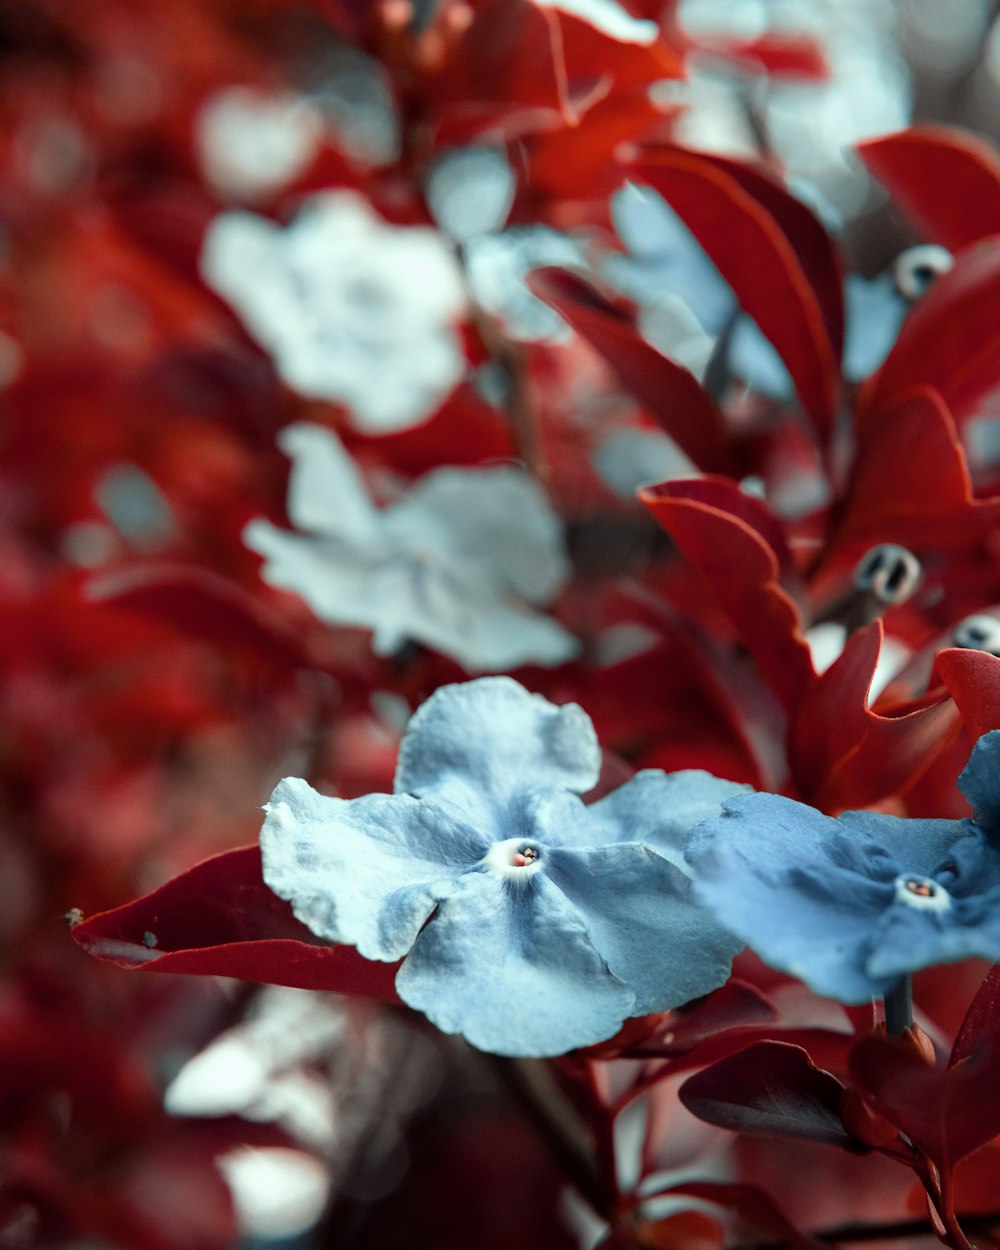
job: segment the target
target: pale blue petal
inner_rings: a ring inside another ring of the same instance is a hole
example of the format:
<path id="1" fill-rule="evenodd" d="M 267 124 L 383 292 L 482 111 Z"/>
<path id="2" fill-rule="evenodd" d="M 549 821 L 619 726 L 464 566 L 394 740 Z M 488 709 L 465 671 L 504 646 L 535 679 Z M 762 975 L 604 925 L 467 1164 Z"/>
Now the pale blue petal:
<path id="1" fill-rule="evenodd" d="M 477 1048 L 497 1054 L 545 1057 L 612 1037 L 634 1008 L 634 994 L 611 973 L 590 941 L 584 919 L 540 872 L 523 882 L 507 882 L 482 873 L 467 875 L 420 934 L 397 976 L 396 988 L 404 1002 L 421 1011 L 445 1033 L 460 1033 Z"/>
<path id="2" fill-rule="evenodd" d="M 288 517 L 297 529 L 351 540 L 357 543 L 373 543 L 382 522 L 380 514 L 371 501 L 359 472 L 352 458 L 332 431 L 317 425 L 297 423 L 283 429 L 278 436 L 278 446 L 293 462 L 287 502 Z"/>
<path id="3" fill-rule="evenodd" d="M 405 954 L 441 898 L 446 897 L 461 875 L 482 859 L 489 842 L 428 801 L 419 802 L 406 796 L 372 795 L 348 801 L 322 796 L 300 779 L 285 779 L 277 786 L 268 805 L 260 839 L 265 883 L 280 897 L 290 901 L 296 916 L 321 938 L 353 945 L 368 959 L 393 960 Z"/>
<path id="4" fill-rule="evenodd" d="M 943 865 L 953 845 L 968 834 L 967 824 L 942 820 L 909 820 L 868 812 L 850 812 L 834 820 L 788 798 L 756 793 L 727 802 L 723 816 L 707 820 L 693 832 L 688 854 L 696 875 L 696 894 L 720 919 L 771 964 L 797 976 L 818 993 L 855 1003 L 889 991 L 898 976 L 875 973 L 870 958 L 886 910 L 893 905 L 895 877 L 904 872 L 928 876 Z"/>
<path id="5" fill-rule="evenodd" d="M 630 986 L 636 997 L 634 1015 L 673 1009 L 724 984 L 730 973 L 732 959 L 743 943 L 718 924 L 714 916 L 694 899 L 690 880 L 677 868 L 644 844 L 625 844 L 587 849 L 554 848 L 545 854 L 545 870 L 554 884 L 585 916 L 590 939 L 615 975 Z"/>
<path id="6" fill-rule="evenodd" d="M 531 603 L 548 604 L 570 575 L 569 562 L 565 553 L 561 522 L 538 483 L 524 471 L 513 467 L 476 469 L 443 468 L 424 475 L 404 498 L 385 513 L 386 526 L 401 540 L 411 544 L 414 534 L 442 559 L 471 559 L 490 572 L 498 596 L 511 591 Z"/>
<path id="7" fill-rule="evenodd" d="M 419 795 L 452 777 L 476 786 L 489 801 L 503 808 L 513 795 L 534 789 L 565 789 L 581 793 L 596 785 L 602 756 L 590 718 L 575 704 L 556 706 L 506 677 L 490 677 L 440 688 L 413 715 L 401 746 L 395 781 L 395 792 Z"/>
<path id="8" fill-rule="evenodd" d="M 993 730 L 980 737 L 973 748 L 968 762 L 958 780 L 959 788 L 974 809 L 976 823 L 989 832 L 1000 842 L 1000 730 Z"/>
<path id="9" fill-rule="evenodd" d="M 373 628 L 384 608 L 377 592 L 383 557 L 376 546 L 365 547 L 328 537 L 300 534 L 282 529 L 261 517 L 246 524 L 243 533 L 244 545 L 266 558 L 260 577 L 270 585 L 299 595 L 319 619 L 330 623 Z"/>
<path id="10" fill-rule="evenodd" d="M 671 774 L 656 770 L 642 770 L 623 785 L 586 809 L 586 822 L 580 832 L 579 842 L 592 846 L 623 842 L 641 842 L 651 846 L 690 876 L 684 857 L 691 829 L 703 820 L 720 814 L 722 802 L 750 790 L 749 786 L 717 778 L 701 770 L 687 770 Z"/>

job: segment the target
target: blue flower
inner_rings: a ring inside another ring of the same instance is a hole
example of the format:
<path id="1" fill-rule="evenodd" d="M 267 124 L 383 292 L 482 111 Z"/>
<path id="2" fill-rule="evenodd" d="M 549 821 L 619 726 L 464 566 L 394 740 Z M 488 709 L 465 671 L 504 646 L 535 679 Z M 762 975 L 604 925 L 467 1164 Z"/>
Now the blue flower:
<path id="1" fill-rule="evenodd" d="M 676 1007 L 723 984 L 738 944 L 693 898 L 684 849 L 688 830 L 743 787 L 694 770 L 670 775 L 648 770 L 588 807 L 578 797 L 596 784 L 602 756 L 590 720 L 577 705 L 557 707 L 504 676 L 441 688 L 414 714 L 402 743 L 393 795 L 376 794 L 348 801 L 321 796 L 302 780 L 286 779 L 274 790 L 261 834 L 265 881 L 314 933 L 333 942 L 352 944 L 369 959 L 392 961 L 405 957 L 395 983 L 401 998 L 448 1033 L 460 1033 L 478 1048 L 502 1054 L 549 1056 L 608 1038 L 627 1017 Z"/>
<path id="2" fill-rule="evenodd" d="M 958 783 L 975 810 L 975 821 L 901 818 L 865 811 L 846 812 L 834 820 L 796 801 L 770 794 L 750 794 L 725 802 L 722 814 L 705 821 L 692 835 L 687 854 L 696 874 L 696 895 L 767 962 L 798 977 L 818 993 L 856 1004 L 889 993 L 904 975 L 922 968 L 975 956 L 1000 961 L 1000 730 L 981 737 Z"/>
<path id="3" fill-rule="evenodd" d="M 282 430 L 277 442 L 293 461 L 287 508 L 296 531 L 284 530 L 259 517 L 244 527 L 244 543 L 265 558 L 261 576 L 274 586 L 296 593 L 327 623 L 370 627 L 376 654 L 393 654 L 411 638 L 450 656 L 469 671 L 500 670 L 527 663 L 561 664 L 578 652 L 578 641 L 554 620 L 533 609 L 553 601 L 569 575 L 561 524 L 539 485 L 524 471 L 509 465 L 475 469 L 441 468 L 426 474 L 389 508 L 376 507 L 352 458 L 331 430 L 299 422 Z"/>

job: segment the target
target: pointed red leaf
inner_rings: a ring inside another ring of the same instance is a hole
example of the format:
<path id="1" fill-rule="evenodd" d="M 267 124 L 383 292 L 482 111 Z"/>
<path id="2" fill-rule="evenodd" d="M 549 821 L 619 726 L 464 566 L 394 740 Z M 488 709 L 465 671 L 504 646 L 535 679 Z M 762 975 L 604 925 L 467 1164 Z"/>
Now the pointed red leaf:
<path id="1" fill-rule="evenodd" d="M 949 1060 L 949 1068 L 973 1057 L 989 1032 L 1000 1031 L 1000 964 L 995 964 L 986 975 L 965 1017 L 956 1037 Z"/>
<path id="2" fill-rule="evenodd" d="M 776 181 L 759 170 L 731 159 L 713 154 L 704 158 L 731 177 L 771 215 L 791 245 L 807 279 L 819 302 L 836 359 L 840 361 L 844 339 L 844 317 L 843 267 L 835 244 L 823 225 L 811 210 Z"/>
<path id="3" fill-rule="evenodd" d="M 932 1159 L 946 1179 L 955 1163 L 1000 1133 L 1000 1082 L 995 1078 L 1000 1057 L 1000 1030 L 993 1029 L 981 1037 L 973 1052 L 949 1069 L 931 1067 L 910 1047 L 897 1040 L 873 1036 L 863 1040 L 853 1050 L 849 1063 L 851 1076 L 865 1101 L 899 1128 L 911 1142 Z"/>
<path id="4" fill-rule="evenodd" d="M 591 344 L 613 369 L 625 389 L 635 396 L 699 468 L 705 471 L 724 470 L 730 463 L 730 436 L 721 413 L 691 373 L 661 354 L 641 337 L 632 319 L 579 276 L 548 266 L 533 272 L 529 284 L 534 293 L 555 308 L 581 337 Z"/>
<path id="5" fill-rule="evenodd" d="M 968 132 L 945 126 L 922 125 L 860 144 L 857 149 L 868 170 L 887 188 L 907 218 L 925 238 L 955 251 L 982 238 L 1000 232 L 1000 157 L 990 145 Z"/>
<path id="6" fill-rule="evenodd" d="M 741 1222 L 789 1250 L 829 1250 L 828 1243 L 819 1242 L 796 1228 L 773 1199 L 763 1190 L 749 1184 L 708 1181 L 687 1181 L 674 1186 L 662 1193 L 696 1198 L 719 1206 L 735 1214 Z"/>
<path id="7" fill-rule="evenodd" d="M 789 757 L 796 785 L 804 799 L 824 811 L 835 812 L 876 803 L 916 777 L 930 763 L 957 720 L 956 707 L 941 688 L 907 704 L 878 712 L 867 706 L 867 695 L 878 659 L 883 634 L 880 621 L 850 636 L 841 655 L 816 681 L 803 700 L 789 731 Z"/>
<path id="8" fill-rule="evenodd" d="M 974 742 L 985 733 L 1000 728 L 1000 658 L 983 652 L 949 647 L 939 653 L 936 662 L 936 670 L 954 699 L 970 739 Z"/>
<path id="9" fill-rule="evenodd" d="M 852 476 L 849 496 L 835 541 L 849 541 L 854 548 L 888 540 L 915 550 L 943 550 L 976 541 L 1000 521 L 1000 498 L 975 499 L 966 460 L 949 410 L 938 392 L 923 386 L 894 398 L 863 437 Z"/>
<path id="10" fill-rule="evenodd" d="M 193 566 L 163 565 L 115 572 L 94 578 L 87 586 L 87 596 L 93 600 L 136 612 L 172 625 L 185 633 L 228 648 L 238 647 L 270 663 L 292 668 L 311 666 L 310 658 L 295 633 L 277 614 L 273 613 L 240 586 L 206 569 Z"/>
<path id="11" fill-rule="evenodd" d="M 702 574 L 786 710 L 795 708 L 815 678 L 809 649 L 802 635 L 802 622 L 797 603 L 781 583 L 780 551 L 776 553 L 774 531 L 778 524 L 765 507 L 726 481 L 701 479 L 696 481 L 674 481 L 641 490 L 640 497 L 686 558 Z"/>
<path id="12" fill-rule="evenodd" d="M 859 392 L 856 422 L 859 433 L 864 436 L 899 395 L 916 387 L 934 387 L 958 421 L 966 416 L 1000 385 L 1000 239 L 990 238 L 973 245 L 957 257 L 953 269 L 940 277 L 906 319 L 896 343 L 880 370 L 862 386 Z"/>
<path id="13" fill-rule="evenodd" d="M 733 289 L 739 303 L 777 350 L 793 379 L 804 409 L 811 417 L 821 441 L 826 442 L 833 428 L 840 386 L 839 361 L 824 321 L 821 305 L 794 248 L 773 215 L 730 174 L 703 157 L 677 149 L 644 156 L 631 168 L 635 177 L 650 184 L 663 195 L 691 231 Z"/>
<path id="14" fill-rule="evenodd" d="M 813 1140 L 848 1147 L 856 1144 L 843 1126 L 839 1109 L 844 1086 L 831 1074 L 815 1066 L 804 1048 L 782 1042 L 765 1040 L 755 1043 L 697 1073 L 679 1088 L 680 1101 L 695 1115 L 709 1123 L 738 1132 Z"/>
<path id="15" fill-rule="evenodd" d="M 120 967 L 148 971 L 227 976 L 255 982 L 366 995 L 388 1001 L 398 1001 L 393 985 L 397 965 L 364 960 L 352 947 L 326 945 L 294 917 L 290 905 L 272 892 L 263 881 L 259 846 L 251 846 L 219 854 L 200 863 L 138 900 L 96 915 L 72 927 L 72 938 L 90 954 Z"/>

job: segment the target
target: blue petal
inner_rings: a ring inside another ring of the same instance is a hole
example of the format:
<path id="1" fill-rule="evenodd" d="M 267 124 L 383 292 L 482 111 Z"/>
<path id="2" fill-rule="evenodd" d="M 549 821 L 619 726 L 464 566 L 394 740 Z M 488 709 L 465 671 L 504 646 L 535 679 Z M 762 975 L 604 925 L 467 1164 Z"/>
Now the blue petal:
<path id="1" fill-rule="evenodd" d="M 719 925 L 712 914 L 694 900 L 690 881 L 684 873 L 648 847 L 636 842 L 588 849 L 555 848 L 545 855 L 546 870 L 553 883 L 585 916 L 591 941 L 606 961 L 612 973 L 630 986 L 636 997 L 634 1015 L 667 1010 L 704 995 L 724 983 L 730 974 L 732 958 L 743 944 Z"/>
<path id="2" fill-rule="evenodd" d="M 1000 730 L 993 730 L 981 736 L 973 748 L 968 762 L 958 780 L 958 786 L 974 809 L 976 823 L 1000 840 Z"/>
<path id="3" fill-rule="evenodd" d="M 691 829 L 707 817 L 719 815 L 722 802 L 750 790 L 748 786 L 717 778 L 702 770 L 686 770 L 668 775 L 658 770 L 642 770 L 626 783 L 586 809 L 585 823 L 581 829 L 579 841 L 586 845 L 599 846 L 621 842 L 643 842 L 690 875 L 684 857 Z"/>
<path id="4" fill-rule="evenodd" d="M 896 981 L 903 975 L 924 968 L 977 956 L 996 962 L 1000 960 L 1000 918 L 994 909 L 999 897 L 993 899 L 994 906 L 982 924 L 965 925 L 960 904 L 947 913 L 920 911 L 897 902 L 884 916 L 875 935 L 873 951 L 866 964 L 871 976 Z"/>
<path id="5" fill-rule="evenodd" d="M 403 1001 L 424 1013 L 442 1032 L 463 1034 L 475 1047 L 498 1054 L 544 1057 L 610 1038 L 634 1010 L 634 995 L 610 971 L 591 943 L 584 920 L 541 872 L 522 882 L 503 881 L 484 873 L 470 873 L 461 881 L 420 934 L 397 976 L 396 987 Z"/>
<path id="6" fill-rule="evenodd" d="M 876 984 L 863 968 L 874 926 L 892 895 L 891 884 L 878 884 L 853 868 L 835 864 L 828 849 L 838 823 L 799 803 L 774 795 L 756 794 L 729 802 L 722 817 L 709 819 L 694 832 L 687 856 L 695 869 L 695 893 L 728 928 L 751 945 L 768 962 L 801 979 L 818 993 L 852 1002 L 863 1002 L 891 986 Z"/>
<path id="7" fill-rule="evenodd" d="M 395 781 L 395 792 L 420 795 L 447 781 L 458 782 L 479 795 L 488 806 L 502 808 L 511 797 L 530 789 L 586 791 L 595 785 L 602 758 L 591 721 L 578 705 L 555 706 L 507 677 L 490 677 L 438 689 L 413 715 L 401 746 Z"/>
<path id="8" fill-rule="evenodd" d="M 849 1002 L 860 1002 L 889 991 L 899 974 L 879 973 L 871 960 L 886 909 L 893 904 L 895 877 L 902 871 L 928 876 L 946 860 L 950 848 L 969 831 L 963 821 L 907 820 L 869 812 L 850 812 L 835 820 L 779 795 L 755 794 L 727 802 L 723 817 L 708 820 L 693 833 L 688 855 L 696 872 L 696 892 L 722 922 L 747 941 L 766 961 L 795 975 L 817 992 Z"/>
<path id="9" fill-rule="evenodd" d="M 273 792 L 260 838 L 265 882 L 274 892 L 291 903 L 296 916 L 320 937 L 353 945 L 368 959 L 393 960 L 405 954 L 440 900 L 448 895 L 462 874 L 481 860 L 489 845 L 485 839 L 430 802 L 419 802 L 406 796 L 372 795 L 348 801 L 322 796 L 300 779 L 285 779 Z"/>

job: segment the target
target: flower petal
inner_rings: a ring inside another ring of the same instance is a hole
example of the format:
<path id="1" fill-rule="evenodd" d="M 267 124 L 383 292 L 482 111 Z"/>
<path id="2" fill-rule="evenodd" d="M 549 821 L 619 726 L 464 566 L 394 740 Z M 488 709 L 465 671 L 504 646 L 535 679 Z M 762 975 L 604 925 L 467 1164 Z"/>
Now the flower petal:
<path id="1" fill-rule="evenodd" d="M 380 524 L 380 514 L 371 501 L 355 462 L 332 431 L 323 427 L 306 423 L 296 423 L 281 430 L 277 439 L 280 449 L 293 460 L 287 503 L 288 516 L 294 526 L 303 531 L 352 539 L 357 542 L 374 541 Z"/>
<path id="2" fill-rule="evenodd" d="M 422 477 L 404 498 L 385 513 L 387 529 L 404 539 L 417 532 L 435 552 L 475 558 L 495 574 L 498 594 L 511 589 L 530 603 L 547 604 L 567 580 L 570 570 L 564 548 L 561 522 L 540 487 L 525 471 L 510 467 L 474 470 L 449 468 L 438 469 Z"/>
<path id="3" fill-rule="evenodd" d="M 926 876 L 940 866 L 954 842 L 967 835 L 968 825 L 956 821 L 903 819 L 869 812 L 850 812 L 835 820 L 788 798 L 756 793 L 727 802 L 723 816 L 707 820 L 694 831 L 688 853 L 696 875 L 696 894 L 732 931 L 745 939 L 766 961 L 797 976 L 818 993 L 849 1002 L 861 1002 L 889 991 L 897 978 L 871 972 L 869 962 L 886 909 L 892 905 L 895 875 L 904 871 Z"/>
<path id="4" fill-rule="evenodd" d="M 474 1047 L 498 1054 L 542 1057 L 558 1054 L 611 1037 L 634 1010 L 634 996 L 610 971 L 590 942 L 584 920 L 541 872 L 523 882 L 506 882 L 484 874 L 468 874 L 422 931 L 397 976 L 396 989 L 403 1001 L 421 1011 L 445 1033 L 461 1033 Z"/>
<path id="5" fill-rule="evenodd" d="M 1000 729 L 981 735 L 973 748 L 966 766 L 958 780 L 958 786 L 974 810 L 976 823 L 1000 840 Z"/>
<path id="6" fill-rule="evenodd" d="M 730 974 L 732 959 L 743 943 L 718 923 L 712 913 L 694 899 L 690 880 L 683 872 L 647 846 L 635 842 L 619 845 L 578 849 L 554 848 L 546 854 L 546 870 L 553 884 L 586 916 L 590 940 L 606 961 L 613 974 L 629 985 L 637 998 L 633 1014 L 645 1014 L 675 1008 L 722 985 Z"/>
<path id="7" fill-rule="evenodd" d="M 596 784 L 602 758 L 591 720 L 576 703 L 558 707 L 506 677 L 489 677 L 439 688 L 413 715 L 401 746 L 394 787 L 396 792 L 419 795 L 452 777 L 478 788 L 492 802 L 503 807 L 516 794 L 535 788 L 585 792 Z"/>
<path id="8" fill-rule="evenodd" d="M 481 860 L 488 846 L 487 841 L 427 800 L 418 802 L 406 796 L 371 795 L 348 801 L 322 796 L 300 779 L 282 780 L 271 796 L 261 834 L 264 880 L 276 894 L 292 903 L 294 914 L 318 936 L 353 945 L 368 959 L 394 960 L 405 954 L 440 900 L 448 895 L 463 872 Z"/>
<path id="9" fill-rule="evenodd" d="M 586 822 L 579 841 L 594 847 L 610 843 L 641 842 L 653 848 L 662 856 L 690 876 L 685 857 L 685 850 L 691 829 L 707 817 L 719 815 L 723 801 L 749 791 L 750 787 L 718 778 L 702 770 L 687 770 L 670 774 L 651 769 L 640 771 L 626 783 L 586 809 Z"/>

